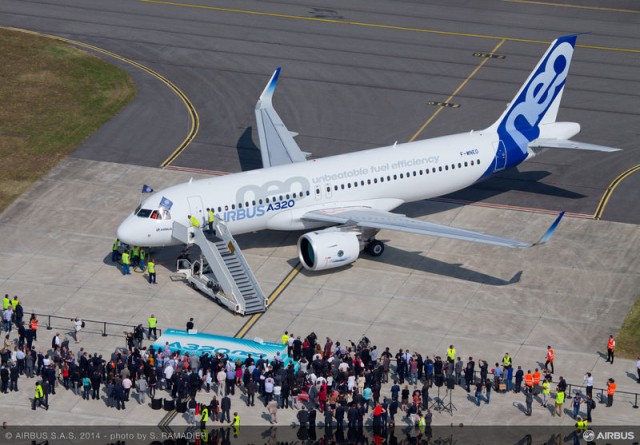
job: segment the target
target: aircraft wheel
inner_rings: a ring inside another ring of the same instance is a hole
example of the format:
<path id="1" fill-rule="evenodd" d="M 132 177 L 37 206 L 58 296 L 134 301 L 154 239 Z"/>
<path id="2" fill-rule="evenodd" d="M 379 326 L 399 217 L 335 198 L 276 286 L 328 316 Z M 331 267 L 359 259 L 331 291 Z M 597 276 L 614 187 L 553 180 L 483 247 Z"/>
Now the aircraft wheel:
<path id="1" fill-rule="evenodd" d="M 371 256 L 376 257 L 381 256 L 384 251 L 384 245 L 381 241 L 377 240 L 373 240 L 367 244 L 367 251 Z"/>

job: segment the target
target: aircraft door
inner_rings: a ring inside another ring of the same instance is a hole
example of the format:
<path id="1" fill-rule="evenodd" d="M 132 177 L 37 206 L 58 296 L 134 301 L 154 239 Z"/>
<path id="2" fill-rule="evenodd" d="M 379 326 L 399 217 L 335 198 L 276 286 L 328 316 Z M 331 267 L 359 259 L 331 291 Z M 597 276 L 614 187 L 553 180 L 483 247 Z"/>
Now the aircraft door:
<path id="1" fill-rule="evenodd" d="M 191 196 L 187 198 L 191 215 L 196 217 L 201 224 L 201 227 L 203 227 L 206 220 L 204 213 L 204 207 L 200 196 Z"/>
<path id="2" fill-rule="evenodd" d="M 327 199 L 330 199 L 332 196 L 332 188 L 331 184 L 327 183 L 324 184 L 325 190 L 325 195 Z"/>
<path id="3" fill-rule="evenodd" d="M 505 146 L 503 141 L 493 142 L 493 145 L 496 150 L 494 161 L 494 172 L 500 171 L 505 169 L 507 162 L 507 154 Z"/>

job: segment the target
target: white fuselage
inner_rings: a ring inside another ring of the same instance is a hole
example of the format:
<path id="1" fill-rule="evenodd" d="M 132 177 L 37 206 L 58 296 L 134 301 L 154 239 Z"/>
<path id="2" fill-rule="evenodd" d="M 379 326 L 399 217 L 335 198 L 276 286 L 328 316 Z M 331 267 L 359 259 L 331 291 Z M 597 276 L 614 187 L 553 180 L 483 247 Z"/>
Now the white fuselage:
<path id="1" fill-rule="evenodd" d="M 163 197 L 173 202 L 166 219 L 157 219 L 132 214 L 118 228 L 118 238 L 125 243 L 152 247 L 179 244 L 172 236 L 173 220 L 188 225 L 188 215 L 196 216 L 202 225 L 207 221 L 206 208 L 213 208 L 217 218 L 224 220 L 233 235 L 267 229 L 278 230 L 298 230 L 318 227 L 324 224 L 302 220 L 302 216 L 309 211 L 336 207 L 363 206 L 388 211 L 405 203 L 443 195 L 462 189 L 476 182 L 486 173 L 502 170 L 495 160 L 498 137 L 496 133 L 484 131 L 459 134 L 274 167 L 192 181 L 173 186 L 156 193 L 144 201 L 139 208 L 151 211 L 158 210 Z"/>

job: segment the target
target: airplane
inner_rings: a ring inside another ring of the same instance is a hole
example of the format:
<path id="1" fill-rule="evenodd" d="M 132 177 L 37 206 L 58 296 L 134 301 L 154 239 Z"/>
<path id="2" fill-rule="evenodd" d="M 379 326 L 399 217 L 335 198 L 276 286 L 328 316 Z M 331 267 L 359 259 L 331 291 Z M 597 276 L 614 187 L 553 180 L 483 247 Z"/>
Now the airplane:
<path id="1" fill-rule="evenodd" d="M 432 198 L 457 191 L 528 160 L 548 148 L 613 152 L 619 149 L 568 140 L 580 131 L 579 123 L 555 122 L 577 37 L 570 35 L 554 40 L 511 102 L 496 122 L 486 129 L 310 160 L 293 139 L 297 135 L 287 129 L 272 105 L 272 98 L 280 73 L 280 68 L 276 69 L 256 104 L 255 112 L 263 165 L 261 169 L 208 178 L 175 185 L 153 194 L 122 222 L 117 231 L 118 238 L 126 244 L 153 247 L 181 244 L 171 236 L 174 220 L 189 226 L 189 215 L 195 216 L 202 225 L 206 220 L 205 208 L 211 208 L 233 235 L 269 229 L 287 231 L 310 230 L 297 240 L 298 256 L 304 268 L 313 271 L 342 267 L 355 261 L 363 250 L 373 256 L 382 255 L 385 245 L 374 237 L 380 230 L 386 229 L 514 248 L 526 248 L 546 243 L 558 225 L 564 213 L 560 213 L 548 230 L 536 242 L 530 243 L 410 218 L 391 211 L 405 203 Z"/>

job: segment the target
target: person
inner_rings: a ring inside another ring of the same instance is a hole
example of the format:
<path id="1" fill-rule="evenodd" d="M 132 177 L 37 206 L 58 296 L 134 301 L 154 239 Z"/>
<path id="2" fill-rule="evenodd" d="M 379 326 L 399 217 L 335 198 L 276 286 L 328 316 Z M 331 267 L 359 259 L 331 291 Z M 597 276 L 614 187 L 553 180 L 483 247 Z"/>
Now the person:
<path id="1" fill-rule="evenodd" d="M 554 412 L 554 417 L 556 413 L 560 418 L 562 415 L 562 410 L 565 399 L 565 394 L 563 390 L 562 391 L 560 387 L 558 387 L 556 391 L 556 396 Z"/>
<path id="2" fill-rule="evenodd" d="M 297 419 L 299 423 L 301 428 L 306 428 L 308 423 L 308 412 L 306 407 L 303 407 L 297 414 Z"/>
<path id="3" fill-rule="evenodd" d="M 521 367 L 522 366 L 518 366 L 515 376 L 515 384 L 514 391 L 515 393 L 519 393 L 521 391 L 521 387 L 524 376 L 524 372 Z"/>
<path id="4" fill-rule="evenodd" d="M 187 216 L 191 226 L 195 228 L 196 228 L 200 227 L 200 223 L 196 216 L 189 215 Z"/>
<path id="5" fill-rule="evenodd" d="M 131 264 L 134 270 L 140 265 L 140 249 L 138 246 L 134 246 L 131 250 Z"/>
<path id="6" fill-rule="evenodd" d="M 147 263 L 148 275 L 149 284 L 156 284 L 156 264 L 155 259 L 151 258 Z"/>
<path id="7" fill-rule="evenodd" d="M 524 390 L 526 405 L 526 410 L 525 414 L 528 416 L 532 416 L 532 411 L 533 395 L 531 390 L 527 389 Z"/>
<path id="8" fill-rule="evenodd" d="M 76 318 L 71 320 L 74 326 L 75 343 L 79 343 L 80 342 L 79 335 L 80 330 L 84 327 L 84 322 L 78 317 L 74 317 Z"/>
<path id="9" fill-rule="evenodd" d="M 157 340 L 157 319 L 156 319 L 154 314 L 150 314 L 152 315 L 148 318 L 148 340 L 151 336 L 153 332 L 154 341 L 156 338 Z"/>
<path id="10" fill-rule="evenodd" d="M 449 363 L 454 363 L 456 355 L 456 351 L 453 345 L 450 345 L 447 351 L 447 359 Z"/>
<path id="11" fill-rule="evenodd" d="M 238 413 L 239 412 L 234 412 L 233 416 L 232 427 L 234 430 L 234 434 L 236 434 L 237 435 L 239 427 L 240 427 L 240 417 Z"/>
<path id="12" fill-rule="evenodd" d="M 583 419 L 581 416 L 577 416 L 575 425 L 578 430 L 581 431 L 586 431 L 588 427 L 588 421 Z"/>
<path id="13" fill-rule="evenodd" d="M 12 320 L 14 315 L 13 312 L 13 307 L 10 303 L 8 307 L 2 312 L 2 316 L 4 323 L 5 331 L 10 333 L 12 330 Z"/>
<path id="14" fill-rule="evenodd" d="M 550 365 L 551 371 L 552 375 L 554 372 L 554 361 L 555 355 L 554 351 L 550 345 L 548 345 L 547 348 L 546 361 L 544 366 L 546 371 Z"/>
<path id="15" fill-rule="evenodd" d="M 549 380 L 545 378 L 542 383 L 542 406 L 545 407 L 547 406 L 548 399 L 550 395 L 550 385 L 551 387 Z"/>
<path id="16" fill-rule="evenodd" d="M 606 362 L 608 362 L 612 365 L 614 361 L 615 341 L 614 336 L 610 334 L 607 344 L 607 358 Z"/>
<path id="17" fill-rule="evenodd" d="M 492 384 L 491 380 L 487 378 L 485 381 L 485 385 L 486 397 L 485 403 L 488 404 L 490 403 L 490 397 L 492 388 Z"/>
<path id="18" fill-rule="evenodd" d="M 267 405 L 267 410 L 270 415 L 270 423 L 272 424 L 277 423 L 277 417 L 278 403 L 275 399 L 271 399 Z"/>
<path id="19" fill-rule="evenodd" d="M 480 406 L 480 402 L 482 397 L 482 390 L 484 385 L 483 384 L 482 380 L 478 380 L 476 387 L 475 395 L 476 401 L 476 405 L 479 406 Z"/>
<path id="20" fill-rule="evenodd" d="M 637 383 L 639 383 L 640 385 L 640 356 L 638 356 L 636 363 L 638 379 L 637 378 Z"/>
<path id="21" fill-rule="evenodd" d="M 222 399 L 220 409 L 221 407 L 220 418 L 220 423 L 224 422 L 226 417 L 226 422 L 231 422 L 230 417 L 231 399 L 227 396 L 229 395 L 225 395 Z"/>
<path id="22" fill-rule="evenodd" d="M 4 298 L 3 299 L 2 309 L 3 311 L 9 308 L 9 307 L 11 303 L 8 294 L 5 294 Z"/>
<path id="23" fill-rule="evenodd" d="M 32 313 L 29 321 L 30 331 L 32 331 L 32 337 L 33 341 L 37 341 L 37 336 L 38 322 L 39 322 L 37 317 L 35 313 Z"/>
<path id="24" fill-rule="evenodd" d="M 120 242 L 118 238 L 116 238 L 113 244 L 112 249 L 112 256 L 111 258 L 113 263 L 116 263 L 119 258 L 119 254 Z"/>
<path id="25" fill-rule="evenodd" d="M 586 372 L 583 381 L 586 387 L 586 392 L 588 396 L 592 396 L 593 386 L 593 378 L 591 372 Z"/>
<path id="26" fill-rule="evenodd" d="M 576 394 L 573 399 L 572 401 L 573 415 L 574 419 L 577 419 L 579 417 L 578 415 L 580 411 L 580 405 L 581 405 L 583 401 L 580 395 L 581 394 Z"/>
<path id="27" fill-rule="evenodd" d="M 532 376 L 533 382 L 533 387 L 534 395 L 536 396 L 539 394 L 540 390 L 541 375 L 537 367 L 535 370 Z"/>
<path id="28" fill-rule="evenodd" d="M 533 391 L 533 375 L 531 371 L 532 370 L 528 370 L 526 374 L 524 376 L 525 388 Z"/>
<path id="29" fill-rule="evenodd" d="M 44 397 L 44 391 L 42 385 L 40 381 L 35 382 L 35 391 L 34 398 L 32 404 L 32 410 L 36 410 L 37 406 L 43 406 L 44 404 L 45 410 L 48 410 L 48 405 L 45 400 Z"/>
<path id="30" fill-rule="evenodd" d="M 3 394 L 7 394 L 8 393 L 9 383 L 10 378 L 9 375 L 9 371 L 6 366 L 3 364 L 1 365 L 0 366 L 0 390 Z"/>
<path id="31" fill-rule="evenodd" d="M 607 407 L 611 407 L 613 403 L 613 400 L 616 389 L 616 384 L 614 379 L 613 378 L 609 378 L 607 384 Z"/>
<path id="32" fill-rule="evenodd" d="M 215 219 L 215 215 L 214 210 L 213 208 L 207 208 L 208 222 L 209 230 L 212 235 L 215 235 L 215 231 L 213 228 Z"/>
<path id="33" fill-rule="evenodd" d="M 209 409 L 207 405 L 203 405 L 202 410 L 201 408 L 200 423 L 200 429 L 202 430 L 206 430 L 206 423 L 209 419 Z"/>
<path id="34" fill-rule="evenodd" d="M 122 271 L 123 275 L 127 275 L 131 274 L 130 269 L 130 256 L 129 249 L 126 249 L 122 254 L 121 261 L 122 259 Z"/>
<path id="35" fill-rule="evenodd" d="M 146 252 L 144 248 L 142 246 L 139 250 L 139 267 L 141 271 L 145 271 Z"/>
<path id="36" fill-rule="evenodd" d="M 186 330 L 189 331 L 193 330 L 194 329 L 194 325 L 193 318 L 190 318 L 188 322 L 186 324 Z"/>
<path id="37" fill-rule="evenodd" d="M 55 353 L 59 351 L 61 344 L 60 334 L 58 331 L 53 337 L 52 339 L 51 346 L 52 351 Z"/>
<path id="38" fill-rule="evenodd" d="M 592 399 L 590 395 L 586 395 L 585 400 L 586 407 L 587 411 L 587 420 L 588 422 L 592 422 L 591 411 L 596 408 L 596 404 L 594 400 Z"/>

